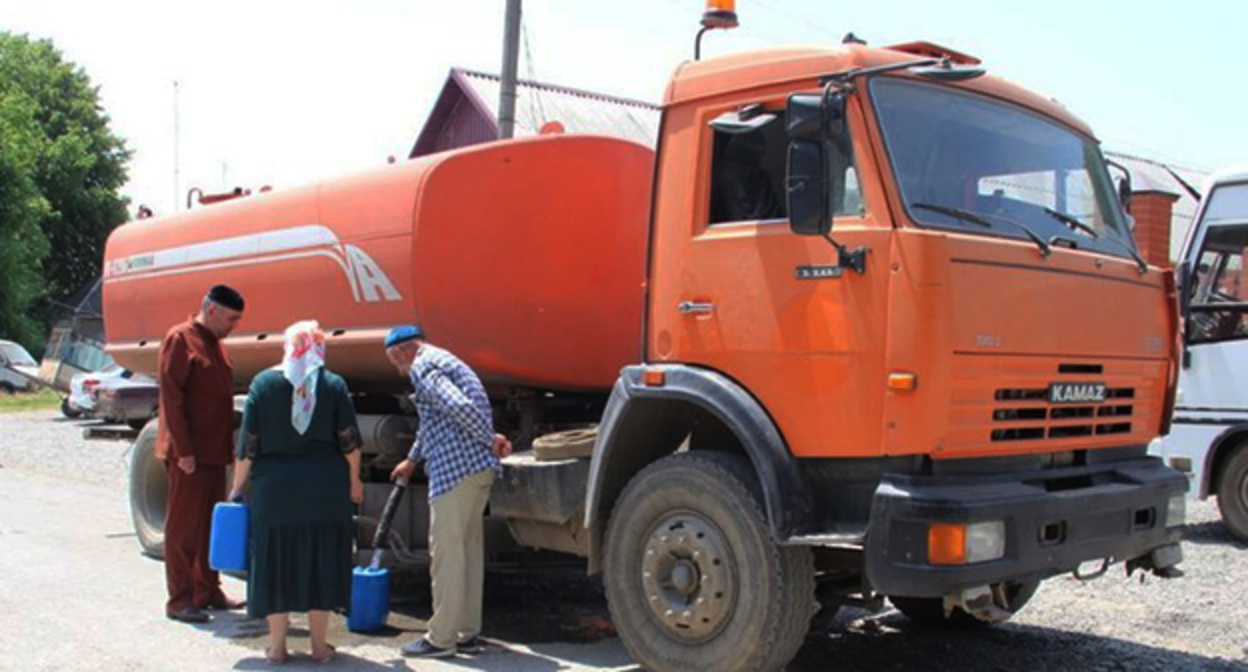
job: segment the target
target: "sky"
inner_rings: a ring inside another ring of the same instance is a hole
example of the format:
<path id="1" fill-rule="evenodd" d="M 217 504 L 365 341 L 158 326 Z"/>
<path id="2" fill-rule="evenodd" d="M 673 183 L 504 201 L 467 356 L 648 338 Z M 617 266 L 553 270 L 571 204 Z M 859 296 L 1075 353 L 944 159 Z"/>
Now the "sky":
<path id="1" fill-rule="evenodd" d="M 0 0 L 0 30 L 50 39 L 98 85 L 103 108 L 134 154 L 124 195 L 163 214 L 185 207 L 186 190 L 295 186 L 384 164 L 388 156 L 406 157 L 451 67 L 500 70 L 504 0 L 358 0 L 354 1 L 216 0 L 212 2 L 112 0 Z M 1242 86 L 1233 48 L 1243 37 L 1248 3 L 1202 0 L 1184 2 L 1061 0 L 1038 2 L 868 0 L 737 0 L 741 28 L 706 35 L 703 56 L 788 45 L 836 45 L 849 30 L 876 46 L 923 39 L 981 57 L 990 71 L 1058 100 L 1090 124 L 1107 148 L 1207 171 L 1248 159 L 1248 127 L 1238 114 L 1248 108 L 1248 87 Z M 529 48 L 521 52 L 520 77 L 658 102 L 674 67 L 691 56 L 702 0 L 524 0 L 524 19 Z"/>

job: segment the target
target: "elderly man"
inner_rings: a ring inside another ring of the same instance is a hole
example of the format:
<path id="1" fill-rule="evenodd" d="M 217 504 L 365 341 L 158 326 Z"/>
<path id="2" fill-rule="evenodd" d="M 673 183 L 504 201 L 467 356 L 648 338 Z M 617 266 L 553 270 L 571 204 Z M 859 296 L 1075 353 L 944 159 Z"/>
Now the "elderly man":
<path id="1" fill-rule="evenodd" d="M 409 325 L 393 328 L 385 341 L 386 355 L 402 374 L 408 376 L 415 390 L 414 399 L 420 418 L 419 433 L 408 457 L 393 470 L 392 479 L 409 478 L 421 459 L 425 462 L 429 483 L 431 574 L 434 612 L 425 636 L 400 648 L 404 656 L 435 658 L 454 656 L 456 652 L 474 654 L 482 649 L 478 635 L 481 629 L 484 562 L 483 516 L 490 489 L 500 468 L 499 458 L 511 453 L 511 444 L 493 429 L 491 405 L 478 376 L 464 363 L 449 352 L 426 343 L 422 329 Z"/>
<path id="2" fill-rule="evenodd" d="M 173 327 L 164 338 L 159 351 L 159 430 L 156 447 L 157 456 L 166 461 L 169 485 L 165 540 L 165 561 L 168 596 L 165 612 L 170 619 L 195 624 L 211 620 L 204 609 L 239 609 L 245 602 L 231 599 L 222 592 L 218 573 L 209 567 L 208 558 L 212 508 L 225 494 L 225 471 L 232 460 L 233 392 L 232 365 L 221 342 L 240 321 L 245 302 L 238 292 L 222 284 L 211 288 L 202 301 L 200 312 L 185 323 Z"/>

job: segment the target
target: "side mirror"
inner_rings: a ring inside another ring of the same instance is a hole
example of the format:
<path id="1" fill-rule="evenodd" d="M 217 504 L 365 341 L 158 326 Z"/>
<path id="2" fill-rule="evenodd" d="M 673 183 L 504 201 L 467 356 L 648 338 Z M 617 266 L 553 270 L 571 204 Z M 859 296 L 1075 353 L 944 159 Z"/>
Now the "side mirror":
<path id="1" fill-rule="evenodd" d="M 826 94 L 794 94 L 789 97 L 786 112 L 786 131 L 790 138 L 795 139 L 829 140 L 841 138 L 844 134 L 846 103 L 845 93 L 838 91 L 832 91 Z"/>
<path id="2" fill-rule="evenodd" d="M 786 184 L 787 207 L 791 230 L 798 235 L 810 235 L 825 236 L 830 233 L 832 220 L 828 205 L 828 174 L 824 143 L 806 139 L 795 139 L 789 145 Z"/>
<path id="3" fill-rule="evenodd" d="M 786 112 L 786 131 L 790 138 L 786 184 L 787 207 L 791 230 L 798 235 L 828 236 L 831 232 L 833 213 L 844 197 L 844 184 L 848 161 L 840 146 L 845 137 L 846 98 L 844 92 L 828 90 L 821 94 L 794 94 L 789 97 Z"/>

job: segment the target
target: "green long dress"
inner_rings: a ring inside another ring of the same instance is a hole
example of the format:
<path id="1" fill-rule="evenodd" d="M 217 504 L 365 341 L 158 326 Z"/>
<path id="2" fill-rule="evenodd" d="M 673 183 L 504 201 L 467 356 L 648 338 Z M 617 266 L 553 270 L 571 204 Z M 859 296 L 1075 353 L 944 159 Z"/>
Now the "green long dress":
<path id="1" fill-rule="evenodd" d="M 359 448 L 359 429 L 344 379 L 322 368 L 318 373 L 315 408 L 307 431 L 299 436 L 291 422 L 293 387 L 278 370 L 266 370 L 253 380 L 246 402 L 238 444 L 238 458 L 252 458 L 249 504 L 251 509 L 251 552 L 248 582 L 248 615 L 254 618 L 285 612 L 330 611 L 345 613 L 350 606 L 353 532 L 349 466 L 343 454 Z"/>

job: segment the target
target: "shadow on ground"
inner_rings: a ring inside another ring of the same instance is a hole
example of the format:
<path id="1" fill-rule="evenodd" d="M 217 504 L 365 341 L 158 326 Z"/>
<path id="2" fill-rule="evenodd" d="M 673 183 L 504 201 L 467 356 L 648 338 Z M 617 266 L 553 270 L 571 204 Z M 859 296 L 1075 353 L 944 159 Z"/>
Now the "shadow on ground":
<path id="1" fill-rule="evenodd" d="M 890 610 L 874 616 L 858 610 L 844 610 L 823 632 L 811 635 L 789 668 L 789 672 L 811 672 L 828 669 L 835 660 L 835 669 L 846 672 L 907 672 L 920 669 L 938 672 L 959 672 L 1017 670 L 1065 672 L 1069 670 L 1085 670 L 1097 672 L 1149 670 L 1199 670 L 1203 672 L 1243 672 L 1248 669 L 1244 663 L 1165 649 L 1122 640 L 1034 626 L 1008 623 L 990 627 L 974 627 L 967 629 L 925 627 L 913 623 L 898 612 Z"/>

